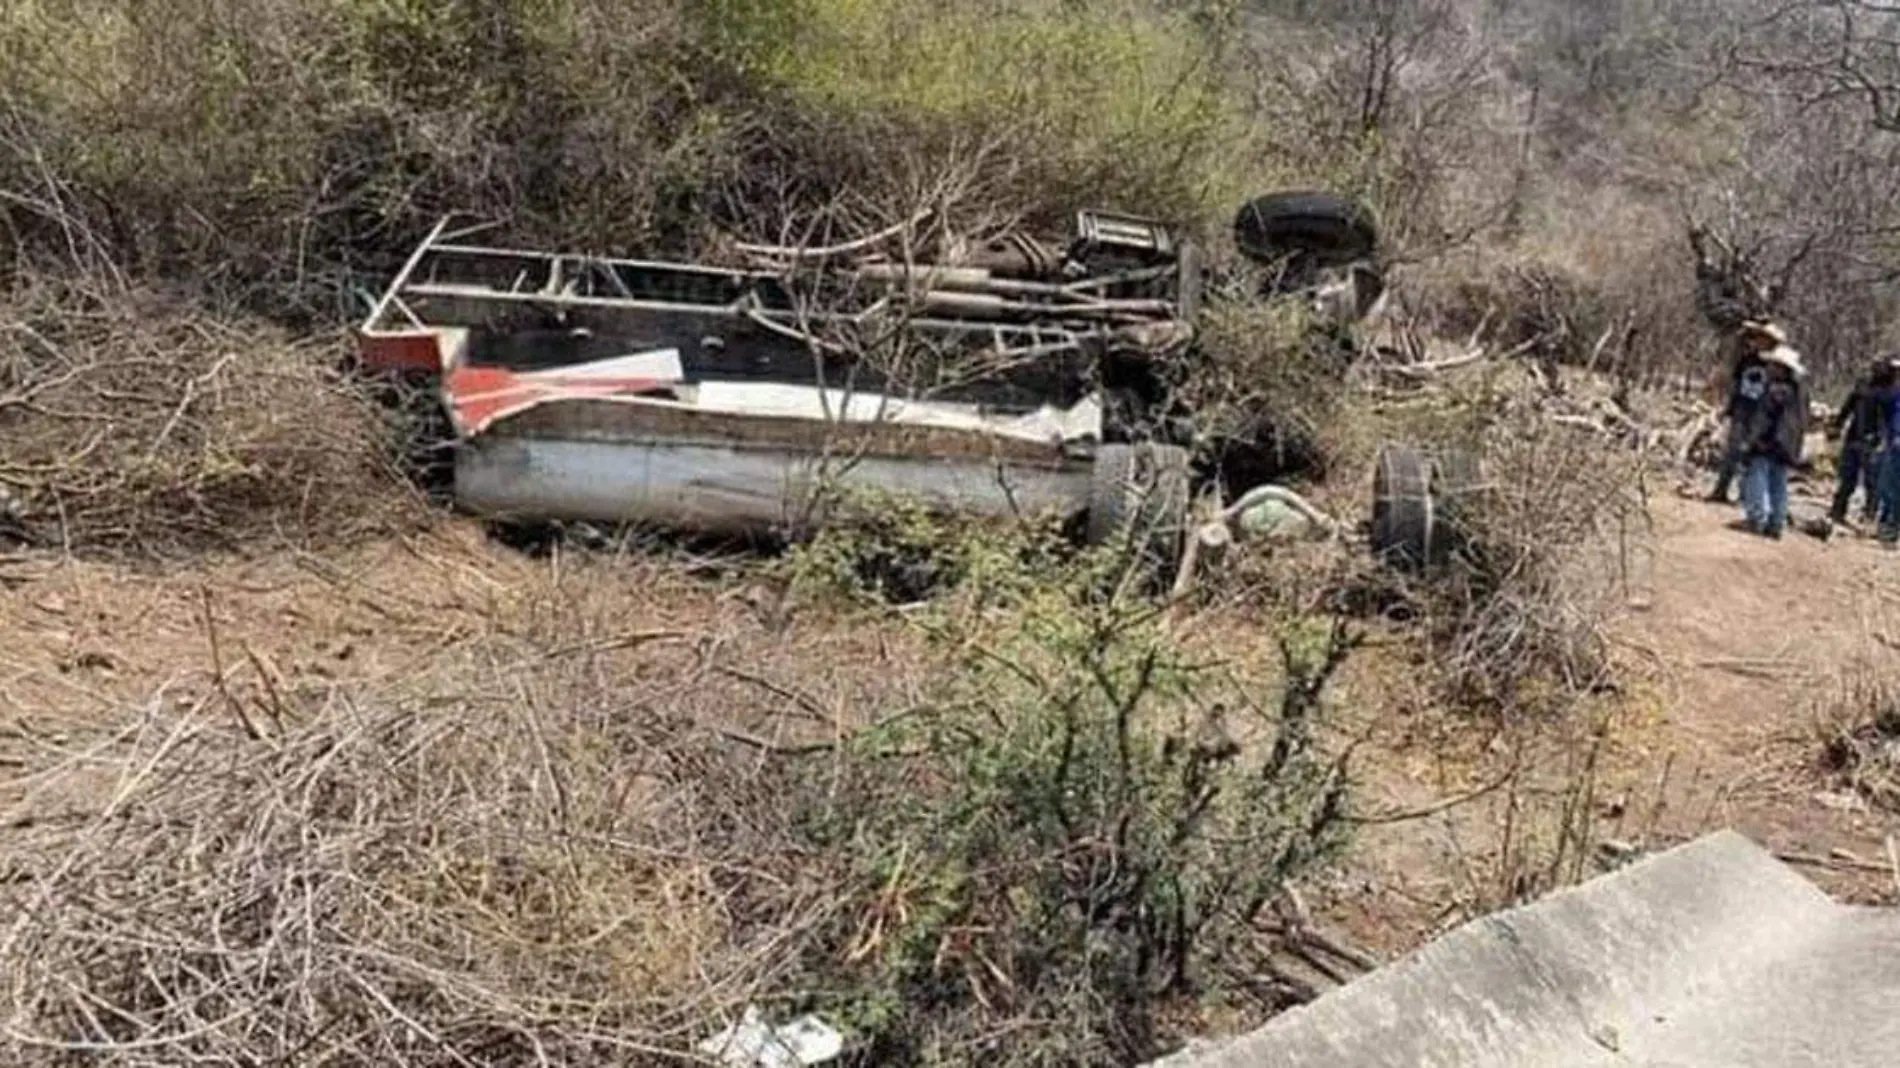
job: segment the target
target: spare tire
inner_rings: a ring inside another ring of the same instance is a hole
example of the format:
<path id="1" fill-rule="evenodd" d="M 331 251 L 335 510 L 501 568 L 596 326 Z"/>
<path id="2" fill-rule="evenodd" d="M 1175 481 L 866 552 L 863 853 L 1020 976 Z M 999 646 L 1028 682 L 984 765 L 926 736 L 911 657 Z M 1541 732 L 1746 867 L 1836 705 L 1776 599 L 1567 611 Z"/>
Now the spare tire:
<path id="1" fill-rule="evenodd" d="M 1372 257 L 1378 248 L 1378 227 L 1369 209 L 1353 200 L 1323 192 L 1295 191 L 1269 194 L 1255 198 L 1240 209 L 1234 224 L 1234 237 L 1241 252 L 1257 262 L 1273 264 L 1300 255 L 1323 266 L 1341 266 Z"/>
<path id="2" fill-rule="evenodd" d="M 1378 562 L 1402 571 L 1417 572 L 1442 563 L 1448 554 L 1433 493 L 1432 462 L 1423 452 L 1410 446 L 1386 445 L 1377 456 L 1374 480 L 1374 498 L 1370 538 L 1372 550 Z"/>
<path id="3" fill-rule="evenodd" d="M 1371 538 L 1374 555 L 1385 565 L 1412 572 L 1442 567 L 1456 554 L 1469 549 L 1468 524 L 1473 498 L 1484 491 L 1480 458 L 1474 451 L 1453 448 L 1430 452 L 1406 445 L 1387 445 L 1380 450 L 1375 473 Z"/>
<path id="4" fill-rule="evenodd" d="M 1099 445 L 1094 461 L 1084 539 L 1090 546 L 1105 545 L 1125 536 L 1151 569 L 1163 572 L 1177 563 L 1191 505 L 1191 455 L 1182 447 L 1151 443 L 1129 443 Z"/>

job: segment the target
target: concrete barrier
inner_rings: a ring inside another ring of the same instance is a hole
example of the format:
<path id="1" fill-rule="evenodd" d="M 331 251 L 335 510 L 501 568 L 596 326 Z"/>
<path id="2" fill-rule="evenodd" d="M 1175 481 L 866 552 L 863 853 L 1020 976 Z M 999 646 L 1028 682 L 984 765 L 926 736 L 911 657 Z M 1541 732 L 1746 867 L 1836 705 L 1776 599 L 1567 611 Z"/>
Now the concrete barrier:
<path id="1" fill-rule="evenodd" d="M 1900 910 L 1845 907 L 1739 834 L 1721 832 L 1531 904 L 1472 922 L 1403 958 L 1225 1045 L 1156 1061 L 1154 1068 L 1537 1068 L 1541 1066 L 1639 1065 L 1648 1068 L 1761 1068 L 1808 1065 L 1848 1068 L 1900 1065 Z"/>

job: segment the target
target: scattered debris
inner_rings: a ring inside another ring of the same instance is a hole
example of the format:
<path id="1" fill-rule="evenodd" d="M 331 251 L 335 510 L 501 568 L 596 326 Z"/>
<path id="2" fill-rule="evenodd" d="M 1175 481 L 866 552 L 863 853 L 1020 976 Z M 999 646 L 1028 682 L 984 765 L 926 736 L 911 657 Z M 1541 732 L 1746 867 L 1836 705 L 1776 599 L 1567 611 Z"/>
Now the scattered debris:
<path id="1" fill-rule="evenodd" d="M 1384 292 L 1376 230 L 1363 208 L 1331 195 L 1293 192 L 1254 199 L 1235 222 L 1245 255 L 1276 270 L 1272 286 L 1236 297 L 1204 284 L 1200 251 L 1165 226 L 1140 217 L 1081 211 L 1065 245 L 1014 232 L 965 236 L 931 211 L 862 238 L 819 248 L 742 245 L 744 269 L 473 246 L 446 218 L 419 245 L 357 330 L 362 363 L 380 374 L 428 383 L 459 445 L 452 454 L 455 499 L 472 512 L 510 520 L 652 522 L 694 530 L 798 531 L 824 519 L 817 502 L 848 486 L 921 498 L 943 511 L 1002 516 L 1049 511 L 1097 514 L 1105 481 L 1124 474 L 1130 451 L 1179 468 L 1165 453 L 1222 447 L 1221 434 L 1197 434 L 1165 385 L 1190 356 L 1202 300 L 1305 297 L 1331 322 L 1356 322 L 1376 313 Z"/>
<path id="2" fill-rule="evenodd" d="M 1170 598 L 1177 600 L 1189 592 L 1201 571 L 1219 566 L 1238 533 L 1259 541 L 1295 541 L 1344 536 L 1345 527 L 1293 490 L 1281 486 L 1267 485 L 1253 488 L 1193 530 L 1184 543 Z"/>
<path id="3" fill-rule="evenodd" d="M 1894 698 L 1876 694 L 1873 699 L 1882 700 L 1884 705 L 1859 722 L 1840 726 L 1827 738 L 1822 757 L 1825 767 L 1838 776 L 1842 789 L 1828 796 L 1853 798 L 1869 806 L 1889 812 L 1900 812 L 1900 710 L 1884 703 Z"/>
<path id="4" fill-rule="evenodd" d="M 1868 811 L 1867 801 L 1860 794 L 1844 791 L 1824 791 L 1814 795 L 1814 801 L 1822 807 L 1833 811 L 1853 813 L 1864 813 Z"/>
<path id="5" fill-rule="evenodd" d="M 741 1021 L 701 1043 L 699 1049 L 730 1068 L 794 1068 L 824 1063 L 837 1057 L 843 1051 L 843 1039 L 839 1032 L 816 1016 L 808 1015 L 776 1027 L 769 1025 L 756 1006 L 748 1006 Z"/>
<path id="6" fill-rule="evenodd" d="M 1889 864 L 1867 861 L 1844 849 L 1834 849 L 1826 856 L 1790 851 L 1778 851 L 1773 854 L 1776 859 L 1788 864 L 1839 870 L 1886 874 L 1890 871 Z"/>
<path id="7" fill-rule="evenodd" d="M 1607 858 L 1618 861 L 1630 859 L 1638 855 L 1641 851 L 1639 846 L 1634 843 L 1618 839 L 1606 839 L 1599 844 L 1599 849 Z"/>

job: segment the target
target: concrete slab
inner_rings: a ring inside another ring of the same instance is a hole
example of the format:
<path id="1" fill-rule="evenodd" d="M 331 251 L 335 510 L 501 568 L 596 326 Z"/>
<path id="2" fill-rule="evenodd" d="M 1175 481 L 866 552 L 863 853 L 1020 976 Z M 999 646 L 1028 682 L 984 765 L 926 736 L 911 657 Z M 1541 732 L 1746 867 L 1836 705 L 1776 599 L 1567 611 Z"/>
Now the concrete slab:
<path id="1" fill-rule="evenodd" d="M 1412 954 L 1224 1046 L 1158 1061 L 1153 1068 L 1464 1068 L 1616 1065 L 1649 1068 L 1758 1068 L 1810 1065 L 1850 1068 L 1900 1065 L 1900 910 L 1845 907 L 1741 835 L 1724 831 L 1520 908 L 1472 922 Z"/>

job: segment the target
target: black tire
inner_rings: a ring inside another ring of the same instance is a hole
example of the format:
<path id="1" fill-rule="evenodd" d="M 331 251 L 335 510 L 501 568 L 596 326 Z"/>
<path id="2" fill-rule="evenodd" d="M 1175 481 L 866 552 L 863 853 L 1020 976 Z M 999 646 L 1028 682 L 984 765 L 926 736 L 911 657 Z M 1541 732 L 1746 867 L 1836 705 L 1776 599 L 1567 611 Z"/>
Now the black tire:
<path id="1" fill-rule="evenodd" d="M 1323 192 L 1295 191 L 1270 194 L 1255 198 L 1240 209 L 1234 224 L 1234 236 L 1242 253 L 1261 263 L 1277 264 L 1293 256 L 1303 256 L 1324 266 L 1339 266 L 1372 258 L 1378 247 L 1378 228 L 1369 208 L 1346 198 Z"/>
<path id="2" fill-rule="evenodd" d="M 1089 546 L 1100 546 L 1126 536 L 1150 567 L 1163 571 L 1177 564 L 1191 504 L 1191 458 L 1188 449 L 1152 443 L 1102 444 L 1095 455 L 1084 538 Z"/>
<path id="3" fill-rule="evenodd" d="M 1442 562 L 1446 556 L 1433 490 L 1433 464 L 1423 452 L 1410 446 L 1388 445 L 1380 450 L 1376 462 L 1370 548 L 1380 563 L 1403 571 L 1418 572 Z"/>
<path id="4" fill-rule="evenodd" d="M 1484 490 L 1479 455 L 1472 450 L 1452 448 L 1429 452 L 1405 445 L 1388 445 L 1381 449 L 1375 474 L 1372 546 L 1375 554 L 1388 565 L 1415 572 L 1443 566 L 1463 548 L 1467 548 L 1465 521 L 1474 498 Z"/>

